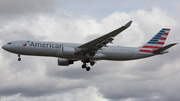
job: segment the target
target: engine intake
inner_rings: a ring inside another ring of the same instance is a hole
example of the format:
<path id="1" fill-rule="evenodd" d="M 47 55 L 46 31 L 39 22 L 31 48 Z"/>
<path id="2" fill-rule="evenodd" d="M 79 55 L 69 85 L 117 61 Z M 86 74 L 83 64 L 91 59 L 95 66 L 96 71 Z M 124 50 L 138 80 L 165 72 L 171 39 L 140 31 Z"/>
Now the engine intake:
<path id="1" fill-rule="evenodd" d="M 58 65 L 61 66 L 69 66 L 69 65 L 74 63 L 74 61 L 72 60 L 66 59 L 58 58 Z"/>

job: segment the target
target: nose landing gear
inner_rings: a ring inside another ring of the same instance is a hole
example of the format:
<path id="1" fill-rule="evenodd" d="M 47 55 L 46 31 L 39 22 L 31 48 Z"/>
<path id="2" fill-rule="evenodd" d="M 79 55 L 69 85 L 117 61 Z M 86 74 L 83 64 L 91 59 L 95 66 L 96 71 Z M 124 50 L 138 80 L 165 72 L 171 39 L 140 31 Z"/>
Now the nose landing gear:
<path id="1" fill-rule="evenodd" d="M 20 55 L 18 53 L 18 61 L 21 61 Z"/>

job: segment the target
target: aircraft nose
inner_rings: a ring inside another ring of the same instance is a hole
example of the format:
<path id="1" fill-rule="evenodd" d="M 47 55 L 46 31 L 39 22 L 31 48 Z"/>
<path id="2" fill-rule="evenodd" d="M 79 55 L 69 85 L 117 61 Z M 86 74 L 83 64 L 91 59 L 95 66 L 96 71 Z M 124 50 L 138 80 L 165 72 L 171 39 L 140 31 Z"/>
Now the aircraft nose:
<path id="1" fill-rule="evenodd" d="M 7 45 L 3 45 L 2 48 L 5 50 L 7 50 Z"/>
<path id="2" fill-rule="evenodd" d="M 5 45 L 3 45 L 2 48 L 5 49 Z"/>
<path id="3" fill-rule="evenodd" d="M 9 44 L 6 44 L 2 46 L 3 49 L 9 52 L 14 52 L 15 49 L 13 48 L 15 47 Z"/>

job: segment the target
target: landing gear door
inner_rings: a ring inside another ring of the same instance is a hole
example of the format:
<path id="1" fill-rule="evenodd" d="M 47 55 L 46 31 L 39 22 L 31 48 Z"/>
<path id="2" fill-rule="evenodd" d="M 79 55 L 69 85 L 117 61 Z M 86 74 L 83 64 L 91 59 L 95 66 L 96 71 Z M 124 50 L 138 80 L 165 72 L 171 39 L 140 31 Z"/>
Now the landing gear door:
<path id="1" fill-rule="evenodd" d="M 63 54 L 63 45 L 59 45 L 61 46 L 57 49 L 59 50 L 56 55 L 57 56 L 62 56 Z"/>
<path id="2" fill-rule="evenodd" d="M 60 51 L 59 52 L 63 54 L 63 45 L 60 45 L 59 49 Z"/>

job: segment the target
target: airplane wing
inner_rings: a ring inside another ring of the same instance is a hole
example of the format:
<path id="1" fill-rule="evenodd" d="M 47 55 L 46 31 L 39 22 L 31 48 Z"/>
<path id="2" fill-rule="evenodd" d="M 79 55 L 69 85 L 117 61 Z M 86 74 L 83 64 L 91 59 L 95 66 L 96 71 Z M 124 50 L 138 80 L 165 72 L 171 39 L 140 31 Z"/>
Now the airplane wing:
<path id="1" fill-rule="evenodd" d="M 168 45 L 163 47 L 156 50 L 152 51 L 153 54 L 157 54 L 162 52 L 173 46 L 177 44 L 178 43 L 172 43 L 174 44 L 170 44 Z"/>
<path id="2" fill-rule="evenodd" d="M 80 53 L 91 52 L 91 56 L 95 55 L 96 52 L 100 49 L 105 46 L 106 48 L 106 44 L 111 43 L 112 43 L 113 39 L 114 41 L 113 37 L 114 37 L 126 29 L 131 25 L 132 21 L 129 21 L 128 23 L 121 27 L 109 33 L 98 38 L 84 44 L 78 47 L 79 50 L 80 48 Z"/>

